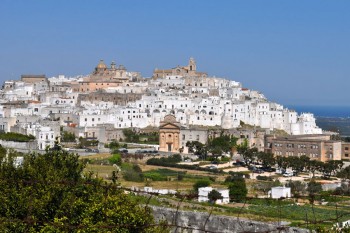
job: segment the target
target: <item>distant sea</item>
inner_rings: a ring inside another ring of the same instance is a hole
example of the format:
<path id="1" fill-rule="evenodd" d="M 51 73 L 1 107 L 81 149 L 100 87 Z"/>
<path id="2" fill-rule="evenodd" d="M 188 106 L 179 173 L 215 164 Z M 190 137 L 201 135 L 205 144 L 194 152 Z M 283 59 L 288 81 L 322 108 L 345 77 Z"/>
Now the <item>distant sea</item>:
<path id="1" fill-rule="evenodd" d="M 350 106 L 285 106 L 290 109 L 293 109 L 299 113 L 299 114 L 303 112 L 308 112 L 313 113 L 316 119 L 316 123 L 321 129 L 329 131 L 338 132 L 342 136 L 350 136 Z"/>
<path id="2" fill-rule="evenodd" d="M 299 114 L 303 112 L 308 112 L 313 113 L 315 117 L 337 117 L 346 118 L 350 117 L 350 106 L 308 106 L 286 105 L 285 107 L 290 108 L 288 109 L 293 109 L 299 113 Z"/>

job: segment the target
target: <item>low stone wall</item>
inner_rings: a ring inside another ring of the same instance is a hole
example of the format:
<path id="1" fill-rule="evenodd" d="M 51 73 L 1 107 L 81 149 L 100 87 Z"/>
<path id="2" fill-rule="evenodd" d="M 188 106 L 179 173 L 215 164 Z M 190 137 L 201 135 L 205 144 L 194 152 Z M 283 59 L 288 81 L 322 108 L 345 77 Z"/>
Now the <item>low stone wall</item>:
<path id="1" fill-rule="evenodd" d="M 177 226 L 181 226 L 181 228 L 174 227 L 170 232 L 193 233 L 215 232 L 226 233 L 241 233 L 245 232 L 276 233 L 309 233 L 309 230 L 285 226 L 279 227 L 278 225 L 267 223 L 248 220 L 243 218 L 239 219 L 235 217 L 221 216 L 217 215 L 213 215 L 208 218 L 209 214 L 204 212 L 182 211 L 178 211 L 178 212 L 174 209 L 159 207 L 152 206 L 152 208 L 156 221 L 160 221 L 165 220 L 171 225 Z"/>
<path id="2" fill-rule="evenodd" d="M 3 147 L 8 148 L 25 150 L 33 150 L 37 149 L 37 145 L 38 146 L 36 141 L 24 142 L 20 142 L 8 141 L 0 140 L 0 143 Z"/>

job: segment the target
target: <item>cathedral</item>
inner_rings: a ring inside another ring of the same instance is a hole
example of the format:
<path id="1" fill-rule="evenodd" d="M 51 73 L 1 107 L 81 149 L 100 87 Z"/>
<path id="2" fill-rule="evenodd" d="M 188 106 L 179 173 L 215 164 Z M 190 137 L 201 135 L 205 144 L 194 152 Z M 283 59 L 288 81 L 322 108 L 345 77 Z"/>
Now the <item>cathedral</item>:
<path id="1" fill-rule="evenodd" d="M 160 69 L 155 69 L 152 77 L 155 79 L 160 78 L 164 78 L 167 76 L 173 76 L 192 77 L 207 77 L 207 73 L 203 72 L 197 72 L 196 65 L 196 60 L 195 62 L 194 58 L 190 58 L 187 66 L 178 66 L 174 68 L 162 70 Z"/>

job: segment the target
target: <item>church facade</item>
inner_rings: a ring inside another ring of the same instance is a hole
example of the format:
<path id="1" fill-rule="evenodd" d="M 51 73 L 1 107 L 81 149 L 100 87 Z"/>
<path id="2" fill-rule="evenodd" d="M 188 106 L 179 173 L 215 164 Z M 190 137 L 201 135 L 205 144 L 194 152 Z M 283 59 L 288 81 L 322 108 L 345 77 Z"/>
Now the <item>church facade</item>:
<path id="1" fill-rule="evenodd" d="M 207 77 L 207 73 L 203 72 L 197 72 L 196 61 L 195 62 L 194 58 L 190 58 L 187 66 L 178 66 L 174 68 L 168 69 L 155 69 L 152 77 L 155 79 L 161 78 L 165 78 L 167 76 L 173 76 L 192 77 Z"/>
<path id="2" fill-rule="evenodd" d="M 164 120 L 160 122 L 159 133 L 159 151 L 168 152 L 179 152 L 180 146 L 180 123 L 176 121 L 176 117 L 172 115 L 168 115 L 164 117 Z"/>

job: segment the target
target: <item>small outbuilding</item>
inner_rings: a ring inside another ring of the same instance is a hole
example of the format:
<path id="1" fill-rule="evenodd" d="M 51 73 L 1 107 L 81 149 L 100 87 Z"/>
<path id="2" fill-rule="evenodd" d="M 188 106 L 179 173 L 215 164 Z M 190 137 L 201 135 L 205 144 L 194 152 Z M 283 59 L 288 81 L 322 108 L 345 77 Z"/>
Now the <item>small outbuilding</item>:
<path id="1" fill-rule="evenodd" d="M 278 186 L 276 187 L 272 187 L 268 194 L 271 198 L 275 199 L 284 198 L 290 198 L 291 196 L 291 189 L 290 187 Z"/>
<path id="2" fill-rule="evenodd" d="M 208 196 L 211 191 L 215 189 L 214 188 L 210 187 L 201 187 L 203 188 L 198 188 L 198 202 L 208 202 L 209 200 Z M 225 204 L 229 203 L 230 199 L 229 198 L 229 190 L 227 189 L 216 189 L 221 195 L 222 197 L 222 199 L 219 199 L 214 203 L 219 204 Z"/>

